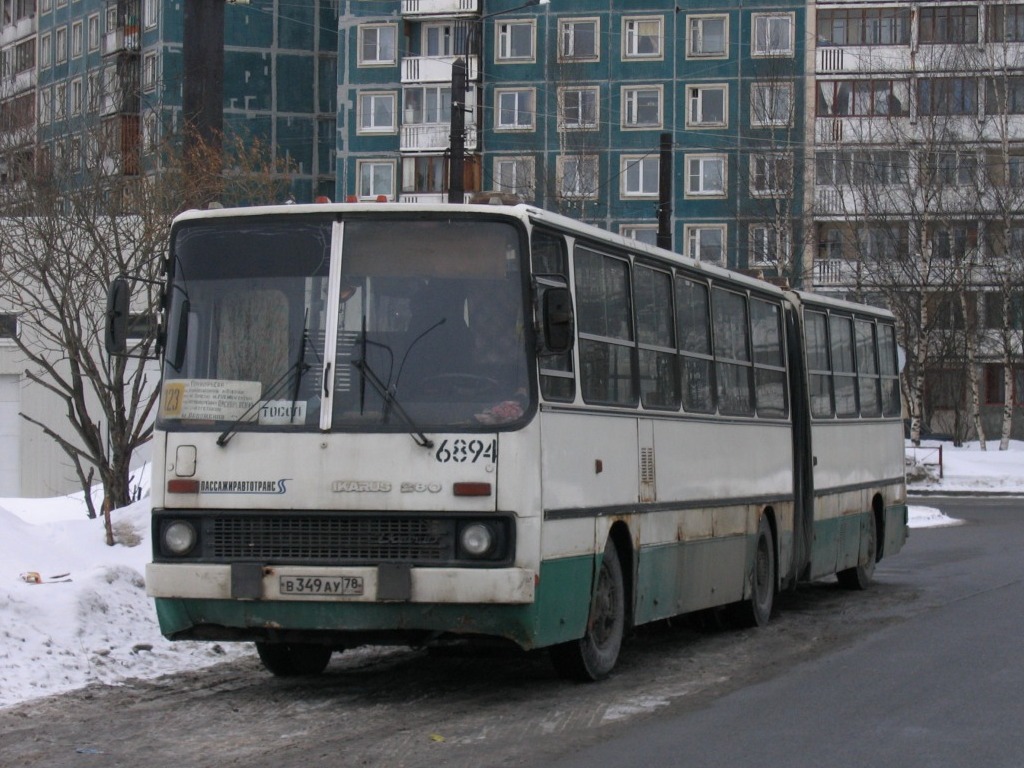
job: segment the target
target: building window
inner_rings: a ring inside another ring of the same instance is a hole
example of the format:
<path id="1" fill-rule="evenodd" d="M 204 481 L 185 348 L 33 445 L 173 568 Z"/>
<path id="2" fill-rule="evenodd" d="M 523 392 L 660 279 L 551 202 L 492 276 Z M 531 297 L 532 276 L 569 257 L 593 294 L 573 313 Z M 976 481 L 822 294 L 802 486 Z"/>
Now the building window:
<path id="1" fill-rule="evenodd" d="M 754 83 L 751 88 L 751 122 L 755 125 L 765 127 L 783 127 L 792 125 L 793 119 L 793 84 L 788 82 L 773 82 L 771 83 Z"/>
<path id="2" fill-rule="evenodd" d="M 686 254 L 691 258 L 717 265 L 725 266 L 726 225 L 693 224 L 684 226 L 684 235 Z"/>
<path id="3" fill-rule="evenodd" d="M 80 77 L 71 81 L 71 102 L 70 109 L 71 115 L 78 115 L 82 113 L 83 99 L 83 82 Z"/>
<path id="4" fill-rule="evenodd" d="M 927 153 L 922 164 L 922 172 L 921 184 L 926 188 L 932 188 L 936 185 L 947 186 L 963 186 L 974 185 L 978 179 L 978 157 L 973 151 L 941 151 Z"/>
<path id="5" fill-rule="evenodd" d="M 403 176 L 402 189 L 403 193 L 424 194 L 438 194 L 445 191 L 448 179 L 446 158 L 441 155 L 419 155 L 403 158 Z"/>
<path id="6" fill-rule="evenodd" d="M 728 86 L 722 84 L 687 87 L 688 103 L 686 124 L 687 128 L 720 127 L 725 127 L 728 122 L 727 116 Z"/>
<path id="7" fill-rule="evenodd" d="M 380 196 L 393 199 L 395 191 L 395 163 L 390 161 L 357 161 L 357 174 L 359 181 L 358 196 L 362 199 L 373 200 Z"/>
<path id="8" fill-rule="evenodd" d="M 105 32 L 108 33 L 115 32 L 118 27 L 118 9 L 116 4 L 112 4 L 106 8 L 105 25 Z"/>
<path id="9" fill-rule="evenodd" d="M 631 239 L 653 246 L 657 246 L 658 233 L 658 229 L 656 225 L 622 225 L 619 231 L 622 236 Z"/>
<path id="10" fill-rule="evenodd" d="M 819 46 L 892 45 L 906 45 L 910 44 L 911 17 L 909 8 L 854 8 L 819 10 L 817 17 L 817 38 Z"/>
<path id="11" fill-rule="evenodd" d="M 88 112 L 94 112 L 98 111 L 102 95 L 102 72 L 92 72 L 88 74 L 88 92 L 87 96 L 88 102 Z"/>
<path id="12" fill-rule="evenodd" d="M 499 157 L 494 159 L 494 190 L 515 195 L 524 200 L 532 200 L 535 195 L 535 162 L 533 158 L 515 157 Z"/>
<path id="13" fill-rule="evenodd" d="M 1024 77 L 1016 76 L 986 77 L 985 111 L 990 115 L 1017 115 L 1024 114 Z"/>
<path id="14" fill-rule="evenodd" d="M 790 237 L 788 231 L 780 233 L 777 227 L 773 225 L 755 225 L 750 227 L 749 233 L 750 241 L 750 262 L 752 266 L 774 266 L 781 262 L 787 262 L 790 249 Z"/>
<path id="15" fill-rule="evenodd" d="M 95 51 L 99 50 L 100 44 L 100 26 L 98 14 L 94 14 L 88 17 L 88 28 L 87 32 L 88 40 L 88 47 L 89 51 Z"/>
<path id="16" fill-rule="evenodd" d="M 396 25 L 367 25 L 359 27 L 359 66 L 372 66 L 393 65 L 397 62 L 396 54 L 397 48 L 396 44 L 397 30 Z"/>
<path id="17" fill-rule="evenodd" d="M 496 61 L 501 62 L 528 62 L 534 59 L 535 22 L 519 20 L 518 21 L 498 22 L 497 27 L 497 44 Z"/>
<path id="18" fill-rule="evenodd" d="M 55 34 L 56 62 L 61 63 L 66 62 L 68 53 L 67 42 L 67 27 L 61 27 L 56 30 Z"/>
<path id="19" fill-rule="evenodd" d="M 40 68 L 50 67 L 52 60 L 52 39 L 49 33 L 40 37 L 39 58 L 39 64 Z"/>
<path id="20" fill-rule="evenodd" d="M 623 26 L 623 46 L 624 58 L 629 59 L 641 58 L 645 59 L 662 58 L 663 22 L 662 17 L 625 17 L 622 22 Z"/>
<path id="21" fill-rule="evenodd" d="M 157 82 L 157 54 L 154 52 L 147 52 L 144 57 L 142 70 L 143 88 L 146 91 L 152 91 L 156 88 Z"/>
<path id="22" fill-rule="evenodd" d="M 403 125 L 427 125 L 446 124 L 450 122 L 451 108 L 451 90 L 450 85 L 410 86 L 403 91 Z"/>
<path id="23" fill-rule="evenodd" d="M 598 19 L 564 19 L 559 21 L 559 45 L 558 52 L 559 60 L 568 61 L 597 61 L 600 57 L 600 48 L 598 44 L 600 36 L 600 27 Z"/>
<path id="24" fill-rule="evenodd" d="M 53 6 L 52 0 L 40 0 L 40 13 L 47 13 L 51 11 Z"/>
<path id="25" fill-rule="evenodd" d="M 452 56 L 465 55 L 469 50 L 470 27 L 464 24 L 445 23 L 447 24 L 425 24 L 423 31 L 423 50 L 425 55 L 434 57 L 439 56 Z"/>
<path id="26" fill-rule="evenodd" d="M 991 42 L 1024 42 L 1024 5 L 1018 4 L 999 4 L 988 5 L 988 22 L 986 26 L 986 37 Z"/>
<path id="27" fill-rule="evenodd" d="M 726 197 L 726 157 L 722 155 L 686 155 L 687 178 L 686 183 L 686 191 L 689 196 Z"/>
<path id="28" fill-rule="evenodd" d="M 818 116 L 836 117 L 859 116 L 909 116 L 909 86 L 906 80 L 859 80 L 819 81 L 818 85 L 817 112 Z"/>
<path id="29" fill-rule="evenodd" d="M 976 221 L 969 222 L 945 222 L 931 226 L 928 232 L 928 240 L 931 247 L 931 254 L 933 258 L 946 259 L 963 259 L 978 246 L 978 225 Z"/>
<path id="30" fill-rule="evenodd" d="M 559 127 L 565 130 L 596 129 L 598 123 L 598 107 L 599 89 L 595 87 L 565 88 L 559 90 Z"/>
<path id="31" fill-rule="evenodd" d="M 143 153 L 152 154 L 157 150 L 159 142 L 158 121 L 156 112 L 150 111 L 145 115 L 143 123 Z M 90 151 L 90 159 L 93 153 Z"/>
<path id="32" fill-rule="evenodd" d="M 752 52 L 754 56 L 792 56 L 794 52 L 794 14 L 753 14 L 753 29 Z"/>
<path id="33" fill-rule="evenodd" d="M 496 115 L 496 130 L 532 130 L 534 126 L 535 110 L 535 91 L 531 89 L 498 89 L 495 93 L 497 106 Z"/>
<path id="34" fill-rule="evenodd" d="M 625 156 L 621 159 L 620 174 L 622 181 L 621 193 L 623 197 L 657 197 L 659 189 L 659 158 L 656 154 L 647 156 Z"/>
<path id="35" fill-rule="evenodd" d="M 626 129 L 637 128 L 643 129 L 660 128 L 662 124 L 662 86 L 647 86 L 645 87 L 628 87 L 622 89 L 622 128 Z"/>
<path id="36" fill-rule="evenodd" d="M 397 127 L 396 122 L 396 94 L 392 92 L 365 92 L 358 95 L 358 117 L 359 133 L 394 133 Z"/>
<path id="37" fill-rule="evenodd" d="M 926 6 L 919 8 L 918 39 L 921 44 L 942 43 L 978 43 L 978 5 L 943 5 L 941 6 Z"/>
<path id="38" fill-rule="evenodd" d="M 62 120 L 66 119 L 67 101 L 67 83 L 60 83 L 55 86 L 54 103 L 54 120 Z"/>
<path id="39" fill-rule="evenodd" d="M 792 189 L 793 165 L 792 156 L 787 153 L 768 153 L 752 155 L 750 161 L 750 187 L 752 195 L 760 197 L 783 197 L 788 195 Z"/>
<path id="40" fill-rule="evenodd" d="M 44 125 L 49 123 L 52 119 L 52 113 L 53 95 L 52 90 L 48 88 L 40 89 L 39 102 L 39 122 Z"/>
<path id="41" fill-rule="evenodd" d="M 145 0 L 144 7 L 144 24 L 147 29 L 153 28 L 157 26 L 159 14 L 159 0 Z"/>
<path id="42" fill-rule="evenodd" d="M 83 33 L 83 23 L 81 21 L 72 23 L 71 33 L 72 57 L 76 58 L 81 56 L 83 52 L 83 46 L 84 42 Z"/>
<path id="43" fill-rule="evenodd" d="M 717 16 L 687 16 L 687 56 L 691 58 L 728 58 L 728 17 L 724 15 Z"/>
<path id="44" fill-rule="evenodd" d="M 926 116 L 969 115 L 976 115 L 978 111 L 978 83 L 975 77 L 946 77 L 944 78 L 922 78 L 918 80 L 918 114 Z"/>
<path id="45" fill-rule="evenodd" d="M 13 313 L 0 313 L 0 340 L 15 340 L 18 336 L 18 315 Z"/>
<path id="46" fill-rule="evenodd" d="M 599 182 L 597 157 L 592 155 L 570 155 L 557 158 L 557 170 L 560 198 L 593 198 L 597 196 Z"/>

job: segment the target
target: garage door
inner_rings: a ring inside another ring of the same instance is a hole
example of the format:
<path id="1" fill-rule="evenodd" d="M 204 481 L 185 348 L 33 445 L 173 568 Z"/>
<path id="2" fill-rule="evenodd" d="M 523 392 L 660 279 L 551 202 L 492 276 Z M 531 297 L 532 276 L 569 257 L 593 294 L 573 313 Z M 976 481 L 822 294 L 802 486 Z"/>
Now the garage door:
<path id="1" fill-rule="evenodd" d="M 0 497 L 20 496 L 20 457 L 19 444 L 21 419 L 18 414 L 20 406 L 20 398 L 19 377 L 14 375 L 0 375 Z"/>

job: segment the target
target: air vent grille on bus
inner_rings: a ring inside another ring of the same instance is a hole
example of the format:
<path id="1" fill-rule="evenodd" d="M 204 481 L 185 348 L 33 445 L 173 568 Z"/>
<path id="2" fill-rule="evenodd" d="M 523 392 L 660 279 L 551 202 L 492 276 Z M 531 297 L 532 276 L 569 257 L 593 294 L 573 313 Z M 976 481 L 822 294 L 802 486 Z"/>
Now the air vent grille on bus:
<path id="1" fill-rule="evenodd" d="M 444 562 L 454 557 L 454 521 L 448 520 L 413 518 L 289 515 L 247 516 L 216 517 L 212 522 L 212 540 L 207 541 L 206 556 L 219 560 L 253 559 L 265 562 L 322 562 L 347 563 L 370 562 Z"/>

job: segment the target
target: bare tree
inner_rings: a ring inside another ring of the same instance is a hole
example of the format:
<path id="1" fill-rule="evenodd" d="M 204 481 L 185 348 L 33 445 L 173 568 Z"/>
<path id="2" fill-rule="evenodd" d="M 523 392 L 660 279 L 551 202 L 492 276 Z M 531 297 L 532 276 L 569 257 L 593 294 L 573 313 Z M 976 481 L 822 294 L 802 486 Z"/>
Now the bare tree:
<path id="1" fill-rule="evenodd" d="M 215 185 L 224 203 L 277 201 L 289 181 L 261 144 L 249 141 L 229 141 L 223 173 L 219 154 L 203 164 L 201 146 L 190 159 L 190 173 L 185 173 L 174 141 L 148 148 L 149 175 L 125 173 L 137 163 L 124 164 L 120 144 L 107 145 L 94 134 L 66 137 L 20 166 L 16 181 L 0 186 L 0 208 L 5 216 L 0 231 L 0 302 L 17 312 L 22 331 L 15 342 L 26 362 L 25 379 L 48 392 L 59 406 L 44 415 L 20 414 L 65 451 L 84 491 L 90 517 L 97 516 L 89 491 L 97 475 L 104 492 L 105 510 L 130 503 L 129 468 L 133 453 L 150 439 L 157 393 L 154 357 L 157 345 L 161 277 L 171 219 L 198 190 L 208 190 Z M 131 356 L 108 359 L 103 348 L 107 287 L 120 274 L 128 278 L 133 298 Z M 7 156 L 14 161 L 25 156 L 24 151 Z"/>

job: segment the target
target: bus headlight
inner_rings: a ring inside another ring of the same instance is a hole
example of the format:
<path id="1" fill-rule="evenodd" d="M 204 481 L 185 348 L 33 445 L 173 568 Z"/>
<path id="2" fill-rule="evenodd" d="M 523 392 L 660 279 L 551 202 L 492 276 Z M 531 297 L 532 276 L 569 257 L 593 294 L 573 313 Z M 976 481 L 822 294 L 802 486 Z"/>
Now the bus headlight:
<path id="1" fill-rule="evenodd" d="M 193 523 L 181 520 L 176 520 L 166 525 L 163 530 L 163 547 L 168 553 L 179 556 L 187 554 L 195 545 L 197 538 L 197 533 Z"/>
<path id="2" fill-rule="evenodd" d="M 487 556 L 494 547 L 495 539 L 494 532 L 490 526 L 485 523 L 472 523 L 462 527 L 460 538 L 460 545 L 463 552 L 469 556 L 478 558 Z"/>

